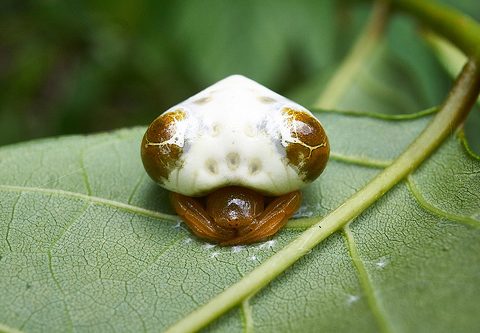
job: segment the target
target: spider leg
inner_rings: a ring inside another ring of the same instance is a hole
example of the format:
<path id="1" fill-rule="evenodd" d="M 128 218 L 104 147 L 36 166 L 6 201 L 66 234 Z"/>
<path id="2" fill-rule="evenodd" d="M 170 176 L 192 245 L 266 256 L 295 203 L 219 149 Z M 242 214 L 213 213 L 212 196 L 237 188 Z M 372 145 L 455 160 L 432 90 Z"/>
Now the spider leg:
<path id="1" fill-rule="evenodd" d="M 234 231 L 223 228 L 217 225 L 207 213 L 198 200 L 193 198 L 176 193 L 172 193 L 171 199 L 176 212 L 189 227 L 194 234 L 200 238 L 210 240 L 208 241 L 220 242 L 225 241 L 234 237 Z"/>
<path id="2" fill-rule="evenodd" d="M 224 240 L 220 245 L 232 245 L 252 243 L 261 241 L 270 237 L 276 233 L 286 224 L 288 220 L 299 207 L 301 202 L 301 194 L 298 190 L 284 195 L 277 198 L 269 204 L 261 215 L 250 225 L 241 231 L 239 236 L 228 240 Z"/>

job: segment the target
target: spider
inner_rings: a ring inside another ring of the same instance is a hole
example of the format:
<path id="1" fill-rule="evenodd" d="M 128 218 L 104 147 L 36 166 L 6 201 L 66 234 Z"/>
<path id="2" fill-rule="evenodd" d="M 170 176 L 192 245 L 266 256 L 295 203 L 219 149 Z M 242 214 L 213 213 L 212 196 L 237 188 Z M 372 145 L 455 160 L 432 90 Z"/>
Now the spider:
<path id="1" fill-rule="evenodd" d="M 197 237 L 224 245 L 235 245 L 259 242 L 271 237 L 279 231 L 300 206 L 301 202 L 300 188 L 316 179 L 325 168 L 329 155 L 329 143 L 322 125 L 307 109 L 238 74 L 220 81 L 163 113 L 150 124 L 142 140 L 141 155 L 145 169 L 152 179 L 171 192 L 172 203 L 175 210 Z"/>

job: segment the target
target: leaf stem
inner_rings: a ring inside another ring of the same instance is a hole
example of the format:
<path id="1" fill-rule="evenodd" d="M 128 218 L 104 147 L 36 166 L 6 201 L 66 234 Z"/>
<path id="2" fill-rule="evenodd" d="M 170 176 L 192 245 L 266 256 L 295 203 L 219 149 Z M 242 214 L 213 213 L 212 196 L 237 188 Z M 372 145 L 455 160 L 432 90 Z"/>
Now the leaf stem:
<path id="1" fill-rule="evenodd" d="M 412 144 L 388 167 L 365 186 L 323 219 L 301 234 L 292 242 L 255 269 L 239 281 L 212 299 L 208 303 L 197 309 L 169 328 L 166 332 L 192 332 L 201 328 L 248 297 L 251 297 L 327 237 L 341 228 L 351 221 L 419 166 L 464 119 L 475 101 L 480 89 L 480 66 L 474 58 L 467 62 L 440 110 L 431 122 Z"/>
<path id="2" fill-rule="evenodd" d="M 331 109 L 335 108 L 345 92 L 345 87 L 351 85 L 351 80 L 356 77 L 358 72 L 363 68 L 378 44 L 378 40 L 382 37 L 389 15 L 389 2 L 382 0 L 377 0 L 374 5 L 373 11 L 369 20 L 366 26 L 357 39 L 351 51 L 329 82 L 313 106 L 325 109 Z"/>
<path id="3" fill-rule="evenodd" d="M 439 34 L 446 38 L 460 49 L 470 58 L 474 58 L 480 61 L 480 25 L 472 18 L 448 6 L 442 5 L 430 0 L 393 0 L 392 3 L 395 7 L 405 11 L 419 19 L 422 23 L 426 23 L 428 27 L 434 30 Z"/>
<path id="4" fill-rule="evenodd" d="M 467 57 L 455 46 L 451 43 L 445 39 L 434 33 L 428 30 L 421 33 L 425 39 L 430 45 L 440 61 L 450 76 L 455 77 L 460 71 L 462 67 L 465 63 L 467 61 Z M 480 95 L 477 99 L 477 105 L 480 105 Z"/>

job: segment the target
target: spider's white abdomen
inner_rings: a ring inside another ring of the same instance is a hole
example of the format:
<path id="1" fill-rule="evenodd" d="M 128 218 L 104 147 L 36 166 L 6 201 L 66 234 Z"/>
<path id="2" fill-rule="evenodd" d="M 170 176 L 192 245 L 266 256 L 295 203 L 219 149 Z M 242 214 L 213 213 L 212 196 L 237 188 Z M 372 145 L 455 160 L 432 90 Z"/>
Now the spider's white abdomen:
<path id="1" fill-rule="evenodd" d="M 204 195 L 218 188 L 231 185 L 248 187 L 269 195 L 281 195 L 298 189 L 311 180 L 312 170 L 318 176 L 326 163 L 323 163 L 318 173 L 318 165 L 311 167 L 312 157 L 317 160 L 328 154 L 328 143 L 321 126 L 308 110 L 297 104 L 251 80 L 239 75 L 234 75 L 220 81 L 168 110 L 153 122 L 146 134 L 142 146 L 142 157 L 146 168 L 152 178 L 169 190 L 190 196 Z M 322 133 L 316 133 L 320 128 Z"/>

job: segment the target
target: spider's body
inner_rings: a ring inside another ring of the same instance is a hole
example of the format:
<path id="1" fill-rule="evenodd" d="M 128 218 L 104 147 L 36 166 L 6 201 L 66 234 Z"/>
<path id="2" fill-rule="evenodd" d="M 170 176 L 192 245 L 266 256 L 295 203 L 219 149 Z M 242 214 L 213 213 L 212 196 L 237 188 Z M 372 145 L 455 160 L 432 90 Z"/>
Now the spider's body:
<path id="1" fill-rule="evenodd" d="M 298 207 L 300 203 L 299 188 L 315 179 L 324 170 L 329 154 L 329 144 L 322 126 L 310 112 L 301 106 L 242 76 L 234 75 L 217 83 L 170 109 L 152 122 L 142 140 L 142 160 L 149 175 L 157 182 L 174 193 L 172 197 L 176 211 L 199 237 L 224 244 L 238 244 L 255 242 L 269 237 L 281 228 Z"/>

